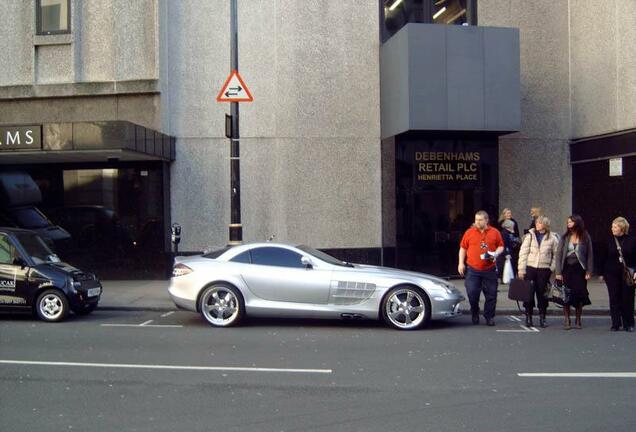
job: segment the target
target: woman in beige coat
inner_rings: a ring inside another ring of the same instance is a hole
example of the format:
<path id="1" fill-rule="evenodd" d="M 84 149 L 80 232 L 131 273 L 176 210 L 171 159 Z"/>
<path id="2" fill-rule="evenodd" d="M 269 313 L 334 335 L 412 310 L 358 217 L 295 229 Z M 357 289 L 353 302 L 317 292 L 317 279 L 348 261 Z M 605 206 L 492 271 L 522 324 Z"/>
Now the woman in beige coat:
<path id="1" fill-rule="evenodd" d="M 557 249 L 559 244 L 558 236 L 550 232 L 550 220 L 544 216 L 538 216 L 535 222 L 535 228 L 530 229 L 528 233 L 524 237 L 519 254 L 518 267 L 518 272 L 519 278 L 532 281 L 534 282 L 534 296 L 536 296 L 538 309 L 540 314 L 540 327 L 546 327 L 545 320 L 548 304 L 548 300 L 545 296 L 545 291 L 551 275 L 556 266 Z M 526 326 L 533 326 L 533 310 L 535 303 L 533 298 L 532 302 L 524 303 L 526 314 Z"/>

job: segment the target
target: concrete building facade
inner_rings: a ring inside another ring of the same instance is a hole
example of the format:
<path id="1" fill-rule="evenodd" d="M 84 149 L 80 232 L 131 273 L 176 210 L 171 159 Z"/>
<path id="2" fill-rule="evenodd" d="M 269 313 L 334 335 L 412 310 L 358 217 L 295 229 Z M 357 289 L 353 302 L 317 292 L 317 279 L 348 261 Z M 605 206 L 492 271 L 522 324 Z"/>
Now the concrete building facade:
<path id="1" fill-rule="evenodd" d="M 636 4 L 629 0 L 537 0 L 447 0 L 447 11 L 432 9 L 435 2 L 364 0 L 238 0 L 239 69 L 255 100 L 240 105 L 242 226 L 244 241 L 274 239 L 309 244 L 347 259 L 452 274 L 452 265 L 436 265 L 445 252 L 437 239 L 447 229 L 419 224 L 433 206 L 453 201 L 455 230 L 465 229 L 466 220 L 456 217 L 482 204 L 492 213 L 509 206 L 523 226 L 530 206 L 541 205 L 559 230 L 572 210 L 585 214 L 587 209 L 573 208 L 572 140 L 636 128 L 636 66 L 632 50 Z M 40 204 L 44 212 L 74 205 L 113 206 L 134 245 L 153 243 L 157 250 L 169 250 L 169 226 L 176 221 L 183 227 L 180 251 L 194 252 L 227 244 L 230 218 L 229 142 L 224 133 L 229 104 L 214 101 L 230 70 L 230 2 L 226 0 L 109 0 L 1 1 L 0 16 L 11 17 L 0 31 L 0 127 L 42 125 L 42 148 L 35 152 L 0 151 L 0 169 L 28 171 L 51 199 Z M 416 188 L 426 199 L 411 202 L 411 189 L 400 189 L 401 175 L 410 176 L 405 151 L 421 152 L 422 147 L 467 153 L 484 152 L 479 183 Z M 38 12 L 51 5 L 69 8 L 68 32 L 40 35 Z M 408 255 L 429 253 L 416 246 L 422 238 L 436 246 L 426 260 L 402 260 Z M 402 87 L 384 71 L 407 71 L 408 86 Z M 81 174 L 93 179 L 80 189 L 65 188 L 65 174 L 69 185 Z M 132 144 L 119 146 L 106 136 L 120 136 Z M 451 231 L 443 236 L 448 249 L 455 240 Z M 436 81 L 416 79 L 429 73 L 438 73 Z M 108 183 L 107 192 L 96 192 L 96 185 Z M 439 78 L 447 82 L 446 93 L 440 93 Z M 76 131 L 93 130 L 92 140 Z M 408 204 L 409 220 L 400 201 Z M 414 228 L 402 229 L 408 219 Z"/>

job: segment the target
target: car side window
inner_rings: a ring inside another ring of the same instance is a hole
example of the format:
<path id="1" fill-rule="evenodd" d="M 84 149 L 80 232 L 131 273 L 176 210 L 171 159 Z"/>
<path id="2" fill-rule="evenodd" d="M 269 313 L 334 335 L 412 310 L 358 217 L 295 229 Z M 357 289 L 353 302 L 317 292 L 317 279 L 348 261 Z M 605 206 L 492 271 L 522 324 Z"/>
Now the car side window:
<path id="1" fill-rule="evenodd" d="M 274 247 L 262 247 L 250 250 L 251 254 L 252 264 L 284 267 L 297 268 L 304 268 L 304 266 L 301 262 L 301 255 L 293 251 L 287 249 Z"/>
<path id="2" fill-rule="evenodd" d="M 250 252 L 249 250 L 244 252 L 237 255 L 231 259 L 230 260 L 231 262 L 246 263 L 248 264 L 252 262 L 250 256 Z"/>
<path id="3" fill-rule="evenodd" d="M 17 251 L 6 235 L 0 233 L 0 264 L 13 264 L 14 259 L 17 255 Z"/>

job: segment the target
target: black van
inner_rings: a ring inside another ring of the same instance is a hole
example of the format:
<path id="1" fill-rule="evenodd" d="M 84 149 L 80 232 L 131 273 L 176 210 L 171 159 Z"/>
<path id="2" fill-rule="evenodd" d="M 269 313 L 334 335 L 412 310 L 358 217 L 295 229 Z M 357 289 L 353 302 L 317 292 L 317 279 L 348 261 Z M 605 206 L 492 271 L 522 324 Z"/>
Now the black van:
<path id="1" fill-rule="evenodd" d="M 97 307 L 102 291 L 101 283 L 94 274 L 86 273 L 60 261 L 38 234 L 32 231 L 14 228 L 0 228 L 0 310 L 30 310 L 42 320 L 51 322 L 62 321 L 71 310 L 79 315 L 89 314 Z"/>

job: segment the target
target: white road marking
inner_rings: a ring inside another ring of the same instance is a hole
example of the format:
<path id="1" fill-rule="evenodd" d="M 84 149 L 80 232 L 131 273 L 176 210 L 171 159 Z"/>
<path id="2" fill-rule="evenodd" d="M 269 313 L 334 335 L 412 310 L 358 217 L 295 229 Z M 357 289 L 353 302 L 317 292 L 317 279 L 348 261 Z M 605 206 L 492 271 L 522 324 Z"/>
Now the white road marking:
<path id="1" fill-rule="evenodd" d="M 516 333 L 514 332 L 523 333 L 536 333 L 540 332 L 539 330 L 534 327 L 528 327 L 524 325 L 520 324 L 519 327 L 521 327 L 521 330 L 514 329 L 510 329 L 496 330 L 496 332 L 509 332 Z"/>
<path id="2" fill-rule="evenodd" d="M 140 324 L 140 326 L 144 326 L 149 324 L 153 322 L 153 320 L 147 320 L 149 321 L 145 321 L 145 322 Z"/>
<path id="3" fill-rule="evenodd" d="M 160 316 L 162 317 L 166 317 L 171 315 L 175 312 L 174 311 L 170 311 L 170 312 L 165 313 Z"/>
<path id="4" fill-rule="evenodd" d="M 586 373 L 518 373 L 517 375 L 520 377 L 552 377 L 561 378 L 559 377 L 568 378 L 636 378 L 636 372 L 590 372 Z"/>
<path id="5" fill-rule="evenodd" d="M 333 373 L 332 369 L 295 369 L 273 368 L 241 367 L 194 366 L 176 365 L 129 364 L 93 363 L 65 362 L 26 361 L 16 360 L 0 360 L 0 364 L 25 365 L 48 366 L 61 366 L 82 367 L 105 368 L 151 369 L 184 370 L 211 371 L 225 371 L 248 372 L 272 372 L 295 373 L 318 374 L 329 374 Z"/>
<path id="6" fill-rule="evenodd" d="M 511 320 L 519 322 L 521 322 L 521 319 L 513 315 L 510 315 Z"/>
<path id="7" fill-rule="evenodd" d="M 107 327 L 134 327 L 138 328 L 142 327 L 147 328 L 181 328 L 184 326 L 182 325 L 159 325 L 137 324 L 100 324 L 100 326 Z"/>

